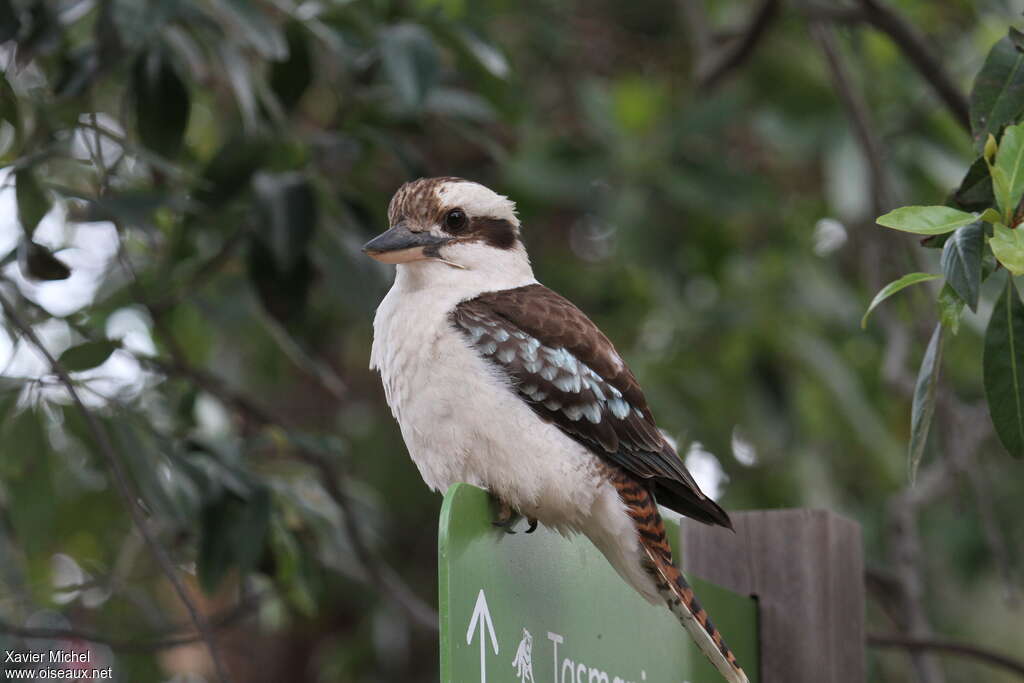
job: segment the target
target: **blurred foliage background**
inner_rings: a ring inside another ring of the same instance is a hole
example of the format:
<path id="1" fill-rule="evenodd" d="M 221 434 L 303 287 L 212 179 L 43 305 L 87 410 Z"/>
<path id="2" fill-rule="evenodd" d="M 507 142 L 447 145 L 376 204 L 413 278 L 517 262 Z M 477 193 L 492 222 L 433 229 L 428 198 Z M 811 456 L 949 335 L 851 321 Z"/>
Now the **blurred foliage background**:
<path id="1" fill-rule="evenodd" d="M 580 304 L 615 341 L 640 379 L 662 427 L 688 445 L 687 464 L 728 509 L 812 506 L 836 510 L 862 523 L 868 563 L 869 629 L 881 646 L 887 634 L 946 638 L 1008 654 L 1024 652 L 1024 616 L 1020 600 L 1024 471 L 998 445 L 981 398 L 981 326 L 997 292 L 985 288 L 980 307 L 947 342 L 935 425 L 916 486 L 908 487 L 906 452 L 914 376 L 936 317 L 926 284 L 884 303 L 863 332 L 858 319 L 877 288 L 907 270 L 937 270 L 938 252 L 873 224 L 874 216 L 901 204 L 941 204 L 975 157 L 957 108 L 992 45 L 1020 20 L 1024 3 L 998 0 L 813 2 L 468 0 L 0 0 L 0 299 L 0 649 L 55 636 L 113 665 L 120 681 L 316 681 L 431 681 L 437 679 L 435 526 L 441 498 L 421 484 L 368 365 L 372 312 L 390 284 L 393 270 L 364 258 L 359 245 L 385 228 L 387 200 L 400 183 L 423 175 L 458 175 L 482 182 L 517 200 L 538 279 Z M 872 646 L 870 681 L 1016 681 L 1009 672 L 971 659 Z M 937 96 L 935 74 L 917 66 L 900 29 L 910 31 L 952 84 L 953 95 Z M 196 621 L 216 636 L 219 666 L 195 632 Z"/>

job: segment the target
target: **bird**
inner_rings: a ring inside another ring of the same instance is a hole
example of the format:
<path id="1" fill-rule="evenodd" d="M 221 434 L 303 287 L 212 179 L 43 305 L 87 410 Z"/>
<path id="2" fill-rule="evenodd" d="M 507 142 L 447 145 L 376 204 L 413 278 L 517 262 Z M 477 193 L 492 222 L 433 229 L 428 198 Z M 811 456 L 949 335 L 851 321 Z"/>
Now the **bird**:
<path id="1" fill-rule="evenodd" d="M 537 281 L 522 238 L 515 202 L 481 184 L 453 176 L 414 179 L 398 188 L 388 206 L 388 229 L 362 246 L 366 256 L 396 266 L 394 283 L 374 313 L 370 368 L 379 372 L 385 396 L 411 457 L 428 487 L 442 493 L 458 481 L 485 488 L 496 501 L 499 511 L 494 523 L 508 530 L 523 517 L 567 536 L 585 535 L 629 585 L 651 604 L 665 604 L 728 683 L 747 683 L 747 676 L 674 562 L 658 503 L 700 522 L 732 528 L 728 514 L 703 492 L 655 421 L 639 383 L 611 341 L 577 306 Z"/>

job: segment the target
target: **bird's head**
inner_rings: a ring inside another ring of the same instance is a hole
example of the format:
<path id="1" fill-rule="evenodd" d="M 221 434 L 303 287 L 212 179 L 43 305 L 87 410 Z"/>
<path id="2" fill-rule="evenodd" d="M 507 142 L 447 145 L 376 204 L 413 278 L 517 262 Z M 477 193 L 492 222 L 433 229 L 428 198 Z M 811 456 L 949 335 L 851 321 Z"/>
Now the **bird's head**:
<path id="1" fill-rule="evenodd" d="M 528 260 L 519 237 L 519 221 L 516 216 L 514 202 L 482 185 L 458 178 L 442 177 L 421 179 L 404 184 L 396 192 L 389 205 L 388 214 L 390 229 L 363 245 L 364 252 L 378 261 L 405 266 L 468 270 L 484 276 L 489 271 L 506 271 L 517 264 L 529 267 Z"/>

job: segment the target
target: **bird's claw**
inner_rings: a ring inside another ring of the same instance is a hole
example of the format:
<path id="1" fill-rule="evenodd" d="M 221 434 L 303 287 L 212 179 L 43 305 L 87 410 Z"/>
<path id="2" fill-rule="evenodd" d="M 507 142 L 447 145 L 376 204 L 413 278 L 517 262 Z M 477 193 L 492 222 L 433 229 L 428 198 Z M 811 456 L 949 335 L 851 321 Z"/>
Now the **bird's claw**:
<path id="1" fill-rule="evenodd" d="M 492 525 L 502 529 L 508 534 L 516 534 L 513 528 L 518 521 L 523 517 L 505 502 L 499 500 L 499 510 L 497 518 L 492 521 Z"/>
<path id="2" fill-rule="evenodd" d="M 537 519 L 533 518 L 528 518 L 529 526 L 525 533 L 530 534 L 534 532 L 538 528 L 538 523 Z"/>
<path id="3" fill-rule="evenodd" d="M 500 528 L 507 534 L 512 535 L 518 533 L 512 528 L 518 520 L 516 519 L 511 519 L 509 520 L 496 520 L 492 521 L 492 525 L 496 527 Z"/>

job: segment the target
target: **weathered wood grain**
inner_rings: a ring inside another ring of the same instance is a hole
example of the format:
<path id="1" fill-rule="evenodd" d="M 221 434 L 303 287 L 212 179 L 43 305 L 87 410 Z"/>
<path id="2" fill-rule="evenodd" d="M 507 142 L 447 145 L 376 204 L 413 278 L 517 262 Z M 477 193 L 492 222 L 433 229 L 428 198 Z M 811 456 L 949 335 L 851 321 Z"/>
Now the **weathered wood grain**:
<path id="1" fill-rule="evenodd" d="M 859 524 L 834 513 L 822 510 L 795 509 L 731 513 L 736 533 L 683 519 L 680 527 L 683 569 L 739 593 L 753 595 L 758 599 L 761 655 L 760 683 L 863 683 L 865 679 L 863 551 Z"/>

